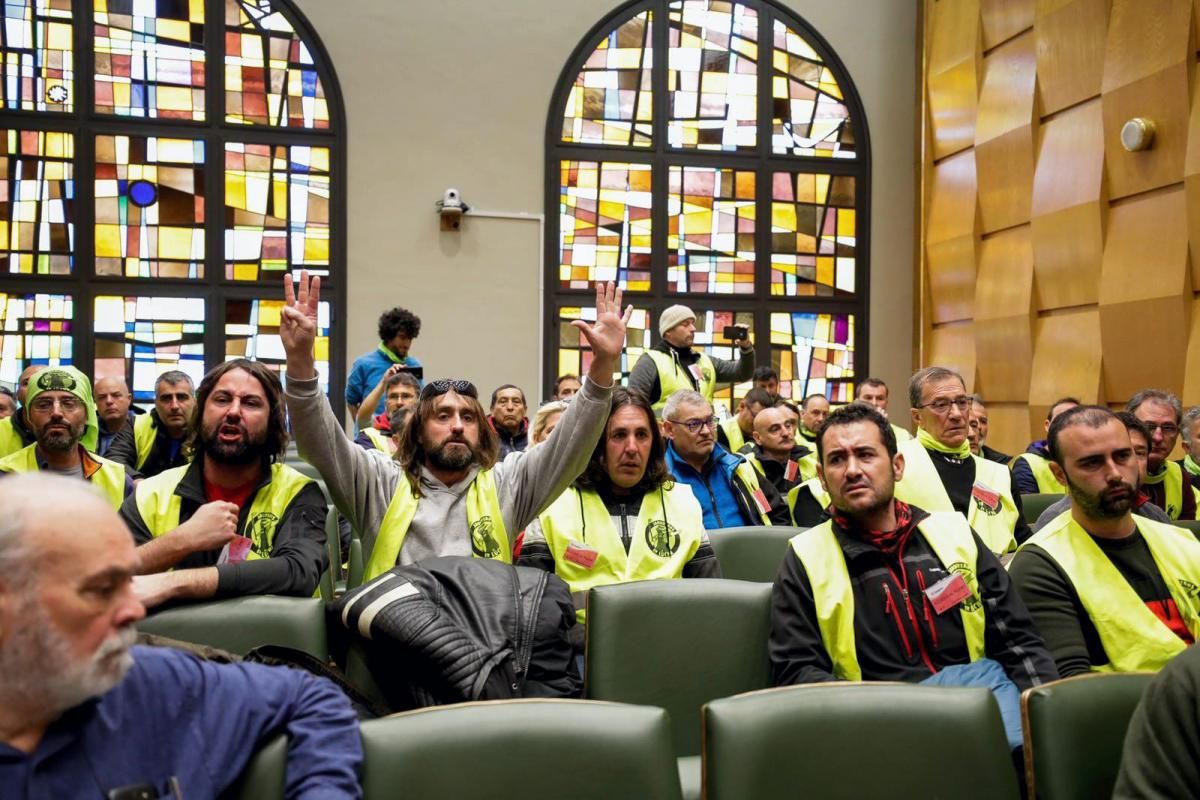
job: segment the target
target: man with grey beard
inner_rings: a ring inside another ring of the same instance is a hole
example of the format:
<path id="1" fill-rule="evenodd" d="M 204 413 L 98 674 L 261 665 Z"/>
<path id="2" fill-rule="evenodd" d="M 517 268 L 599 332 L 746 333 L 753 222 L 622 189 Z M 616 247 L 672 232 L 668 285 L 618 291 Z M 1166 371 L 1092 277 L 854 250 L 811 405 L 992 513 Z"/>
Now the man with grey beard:
<path id="1" fill-rule="evenodd" d="M 77 480 L 44 473 L 24 473 L 0 481 L 0 621 L 0 782 L 5 797 L 216 797 L 235 781 L 261 741 L 285 732 L 289 740 L 285 797 L 359 798 L 356 772 L 362 757 L 356 719 L 346 698 L 333 684 L 299 671 L 253 664 L 213 664 L 173 649 L 134 646 L 135 623 L 146 614 L 132 587 L 140 561 L 126 526 L 96 490 Z"/>

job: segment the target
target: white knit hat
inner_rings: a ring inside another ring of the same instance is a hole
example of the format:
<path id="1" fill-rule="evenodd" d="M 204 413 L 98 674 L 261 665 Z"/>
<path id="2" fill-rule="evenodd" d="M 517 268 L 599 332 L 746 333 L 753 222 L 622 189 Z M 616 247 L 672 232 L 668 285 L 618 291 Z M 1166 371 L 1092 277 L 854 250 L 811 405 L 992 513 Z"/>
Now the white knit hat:
<path id="1" fill-rule="evenodd" d="M 692 310 L 686 306 L 677 304 L 669 307 L 661 313 L 659 320 L 659 329 L 660 335 L 665 335 L 666 332 L 678 325 L 688 320 L 695 320 L 696 316 Z"/>

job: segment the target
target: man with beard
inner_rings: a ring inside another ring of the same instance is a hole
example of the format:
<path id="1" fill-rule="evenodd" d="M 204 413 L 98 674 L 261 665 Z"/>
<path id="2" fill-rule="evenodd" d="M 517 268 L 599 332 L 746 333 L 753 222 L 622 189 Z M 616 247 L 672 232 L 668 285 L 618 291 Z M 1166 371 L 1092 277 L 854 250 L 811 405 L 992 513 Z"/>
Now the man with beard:
<path id="1" fill-rule="evenodd" d="M 258 594 L 311 596 L 328 564 L 325 546 L 326 501 L 317 483 L 280 462 L 286 452 L 287 436 L 281 385 L 275 372 L 256 362 L 236 358 L 213 369 L 202 379 L 197 398 L 200 414 L 192 464 L 174 468 L 141 482 L 120 511 L 132 534 L 141 560 L 137 590 L 144 604 L 150 608 L 168 600 L 218 598 Z"/>
<path id="2" fill-rule="evenodd" d="M 300 454 L 321 473 L 337 508 L 362 535 L 367 561 L 363 577 L 369 580 L 399 564 L 406 565 L 437 556 L 472 556 L 512 562 L 512 540 L 583 471 L 607 420 L 613 381 L 632 308 L 620 309 L 622 291 L 610 285 L 597 285 L 595 323 L 572 322 L 589 342 L 593 355 L 586 378 L 546 442 L 498 462 L 498 437 L 488 424 L 475 386 L 467 380 L 446 379 L 430 381 L 424 386 L 416 409 L 404 427 L 395 465 L 351 443 L 319 388 L 313 352 L 321 281 L 302 270 L 298 293 L 289 274 L 284 281 L 285 305 L 279 333 L 287 355 L 287 402 Z"/>
<path id="3" fill-rule="evenodd" d="M 81 372 L 70 366 L 40 369 L 27 387 L 25 413 L 35 438 L 34 443 L 0 460 L 0 474 L 48 471 L 86 480 L 98 488 L 115 508 L 120 507 L 133 486 L 121 465 L 94 454 L 98 433 L 98 424 L 89 381 Z"/>
<path id="4" fill-rule="evenodd" d="M 147 414 L 137 417 L 133 424 L 117 434 L 109 450 L 108 458 L 124 465 L 135 480 L 155 476 L 166 470 L 188 464 L 184 446 L 191 429 L 195 407 L 194 387 L 192 378 L 182 371 L 172 370 L 160 375 L 155 384 L 154 408 Z"/>
<path id="5" fill-rule="evenodd" d="M 0 483 L 0 630 L 0 791 L 6 797 L 217 797 L 238 778 L 259 743 L 282 732 L 288 734 L 287 784 L 289 797 L 354 798 L 361 795 L 356 773 L 362 757 L 357 722 L 346 697 L 331 683 L 297 670 L 252 664 L 214 664 L 170 648 L 135 647 L 135 623 L 146 615 L 132 585 L 139 558 L 119 517 L 96 494 L 72 480 L 41 474 L 16 476 Z M 53 498 L 52 502 L 29 502 L 29 498 Z"/>
<path id="6" fill-rule="evenodd" d="M 1145 424 L 1152 437 L 1147 476 L 1143 487 L 1154 503 L 1164 509 L 1173 520 L 1195 520 L 1200 502 L 1200 491 L 1196 490 L 1178 462 L 1168 460 L 1179 436 L 1182 417 L 1182 406 L 1177 396 L 1172 393 L 1155 389 L 1145 389 L 1134 395 L 1128 402 L 1125 408 Z"/>
<path id="7" fill-rule="evenodd" d="M 1072 494 L 1071 514 L 1062 514 L 1021 546 L 1011 564 L 1011 575 L 1064 677 L 1094 671 L 1155 671 L 1194 642 L 1200 631 L 1200 543 L 1190 532 L 1131 514 L 1136 495 L 1138 463 L 1126 428 L 1108 408 L 1081 405 L 1059 415 L 1049 429 L 1048 444 L 1055 476 Z"/>
<path id="8" fill-rule="evenodd" d="M 10 455 L 33 443 L 35 438 L 24 416 L 26 396 L 28 385 L 33 375 L 38 371 L 46 367 L 43 365 L 30 365 L 23 370 L 18 379 L 16 398 L 17 403 L 15 413 L 8 417 L 0 420 L 0 458 Z"/>
<path id="9" fill-rule="evenodd" d="M 855 402 L 832 413 L 818 434 L 819 476 L 832 500 L 832 519 L 793 537 L 773 589 L 768 649 L 776 686 L 841 680 L 894 681 L 989 688 L 997 698 L 1011 747 L 1017 750 L 1022 742 L 1018 692 L 1058 677 L 1053 662 L 1000 561 L 958 512 L 929 512 L 894 498 L 894 488 L 905 475 L 906 463 L 887 420 L 874 409 Z"/>

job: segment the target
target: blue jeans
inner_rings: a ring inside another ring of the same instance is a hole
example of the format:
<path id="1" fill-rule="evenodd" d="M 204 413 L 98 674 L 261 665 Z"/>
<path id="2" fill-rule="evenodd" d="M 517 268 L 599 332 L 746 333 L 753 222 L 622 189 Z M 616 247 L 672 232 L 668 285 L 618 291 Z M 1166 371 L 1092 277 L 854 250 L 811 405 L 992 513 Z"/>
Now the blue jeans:
<path id="1" fill-rule="evenodd" d="M 966 665 L 955 665 L 946 668 L 922 682 L 923 685 L 936 685 L 958 687 L 981 687 L 990 690 L 997 701 L 1010 748 L 1014 750 L 1022 746 L 1023 741 L 1020 711 L 1020 693 L 1015 685 L 1008 677 L 999 663 L 993 660 L 984 658 Z"/>

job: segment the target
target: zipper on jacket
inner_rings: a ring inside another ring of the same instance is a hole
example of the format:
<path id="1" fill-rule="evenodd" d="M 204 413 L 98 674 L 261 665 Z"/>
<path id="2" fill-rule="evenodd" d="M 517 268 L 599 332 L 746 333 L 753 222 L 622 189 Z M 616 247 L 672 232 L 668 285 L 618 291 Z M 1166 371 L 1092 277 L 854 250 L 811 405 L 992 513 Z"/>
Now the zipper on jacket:
<path id="1" fill-rule="evenodd" d="M 621 524 L 621 538 L 626 554 L 628 554 L 631 548 L 631 539 L 628 527 L 628 518 L 626 506 L 623 502 L 618 507 Z"/>
<path id="2" fill-rule="evenodd" d="M 715 497 L 708 479 L 701 474 L 701 477 L 704 482 L 705 487 L 708 492 L 714 516 L 718 524 L 718 528 L 724 527 L 723 522 L 721 519 Z"/>
<path id="3" fill-rule="evenodd" d="M 890 586 L 885 581 L 884 585 L 885 601 L 885 614 L 893 619 L 897 630 L 901 638 L 907 658 L 911 659 L 913 654 L 910 642 L 899 617 L 898 609 L 890 590 Z"/>
<path id="4" fill-rule="evenodd" d="M 899 565 L 904 578 L 902 581 L 889 564 L 887 566 L 890 574 L 899 587 L 903 598 L 908 618 L 914 630 L 918 648 L 923 661 L 932 674 L 936 674 L 938 670 L 934 665 L 926 647 L 923 634 L 919 626 L 915 612 L 912 605 L 907 587 L 907 575 L 903 565 L 903 553 L 899 552 L 898 557 Z"/>

